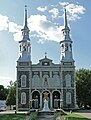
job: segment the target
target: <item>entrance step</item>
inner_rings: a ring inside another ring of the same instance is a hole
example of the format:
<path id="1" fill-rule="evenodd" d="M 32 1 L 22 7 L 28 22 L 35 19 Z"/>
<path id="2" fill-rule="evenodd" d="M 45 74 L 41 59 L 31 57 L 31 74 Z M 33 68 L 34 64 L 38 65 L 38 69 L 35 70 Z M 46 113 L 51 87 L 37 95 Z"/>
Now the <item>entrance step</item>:
<path id="1" fill-rule="evenodd" d="M 39 116 L 46 115 L 54 115 L 54 111 L 47 111 L 49 112 L 45 111 L 39 111 L 38 114 Z"/>
<path id="2" fill-rule="evenodd" d="M 38 120 L 54 120 L 54 111 L 47 111 L 49 112 L 43 111 L 39 111 L 38 114 Z"/>

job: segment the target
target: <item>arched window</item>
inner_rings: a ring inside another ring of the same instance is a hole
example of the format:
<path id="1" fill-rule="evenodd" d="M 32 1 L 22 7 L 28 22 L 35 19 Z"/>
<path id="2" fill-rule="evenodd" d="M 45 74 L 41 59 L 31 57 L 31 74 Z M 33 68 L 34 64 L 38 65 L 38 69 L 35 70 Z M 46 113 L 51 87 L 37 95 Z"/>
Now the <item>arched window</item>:
<path id="1" fill-rule="evenodd" d="M 62 44 L 61 49 L 62 47 L 62 51 L 64 51 L 64 44 Z"/>
<path id="2" fill-rule="evenodd" d="M 22 75 L 21 78 L 21 87 L 26 87 L 26 75 Z"/>
<path id="3" fill-rule="evenodd" d="M 65 51 L 68 51 L 68 44 L 66 42 L 65 47 Z"/>
<path id="4" fill-rule="evenodd" d="M 66 86 L 69 86 L 70 88 L 71 84 L 71 75 L 68 74 L 65 76 Z"/>
<path id="5" fill-rule="evenodd" d="M 34 75 L 32 81 L 32 85 L 33 87 L 40 86 L 40 79 L 38 75 Z"/>
<path id="6" fill-rule="evenodd" d="M 71 104 L 71 94 L 72 93 L 68 92 L 66 94 L 66 104 Z"/>
<path id="7" fill-rule="evenodd" d="M 26 104 L 26 94 L 27 93 L 23 92 L 21 94 L 21 104 Z"/>

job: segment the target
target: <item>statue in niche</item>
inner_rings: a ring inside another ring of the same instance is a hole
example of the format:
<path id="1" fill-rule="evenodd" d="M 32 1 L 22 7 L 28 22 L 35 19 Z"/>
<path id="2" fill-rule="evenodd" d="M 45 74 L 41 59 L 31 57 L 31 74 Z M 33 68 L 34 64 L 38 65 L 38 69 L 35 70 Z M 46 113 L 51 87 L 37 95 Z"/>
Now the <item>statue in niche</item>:
<path id="1" fill-rule="evenodd" d="M 48 84 L 47 78 L 45 78 L 44 81 L 44 86 L 47 86 Z"/>
<path id="2" fill-rule="evenodd" d="M 50 93 L 45 92 L 44 95 L 44 104 L 43 111 L 49 111 L 48 100 L 48 94 Z"/>
<path id="3" fill-rule="evenodd" d="M 48 95 L 49 93 L 48 92 L 44 92 L 44 99 L 48 100 Z"/>

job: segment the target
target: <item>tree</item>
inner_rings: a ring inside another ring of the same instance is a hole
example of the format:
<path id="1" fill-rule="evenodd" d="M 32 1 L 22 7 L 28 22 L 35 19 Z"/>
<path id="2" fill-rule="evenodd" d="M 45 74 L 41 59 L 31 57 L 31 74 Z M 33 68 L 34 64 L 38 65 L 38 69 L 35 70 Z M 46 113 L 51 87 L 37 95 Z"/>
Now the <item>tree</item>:
<path id="1" fill-rule="evenodd" d="M 10 81 L 10 86 L 8 86 L 9 91 L 6 102 L 8 106 L 9 104 L 11 109 L 11 105 L 15 105 L 16 103 L 16 82 L 14 82 Z"/>
<path id="2" fill-rule="evenodd" d="M 5 89 L 3 85 L 0 85 L 0 100 L 6 100 L 8 92 L 8 89 L 6 87 Z"/>
<path id="3" fill-rule="evenodd" d="M 80 69 L 76 71 L 76 87 L 77 99 L 77 103 L 79 107 L 85 106 L 83 107 L 86 108 L 87 108 L 88 105 L 91 106 L 91 70 L 84 69 Z"/>

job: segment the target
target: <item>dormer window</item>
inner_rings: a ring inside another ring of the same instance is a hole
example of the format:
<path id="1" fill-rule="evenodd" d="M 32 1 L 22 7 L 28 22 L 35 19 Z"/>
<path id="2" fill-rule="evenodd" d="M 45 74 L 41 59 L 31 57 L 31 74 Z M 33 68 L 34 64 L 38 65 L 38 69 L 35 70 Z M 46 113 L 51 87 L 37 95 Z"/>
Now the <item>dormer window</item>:
<path id="1" fill-rule="evenodd" d="M 45 61 L 44 65 L 48 65 L 47 61 L 46 63 Z"/>
<path id="2" fill-rule="evenodd" d="M 45 66 L 49 66 L 51 64 L 48 62 L 42 62 L 42 65 Z"/>

